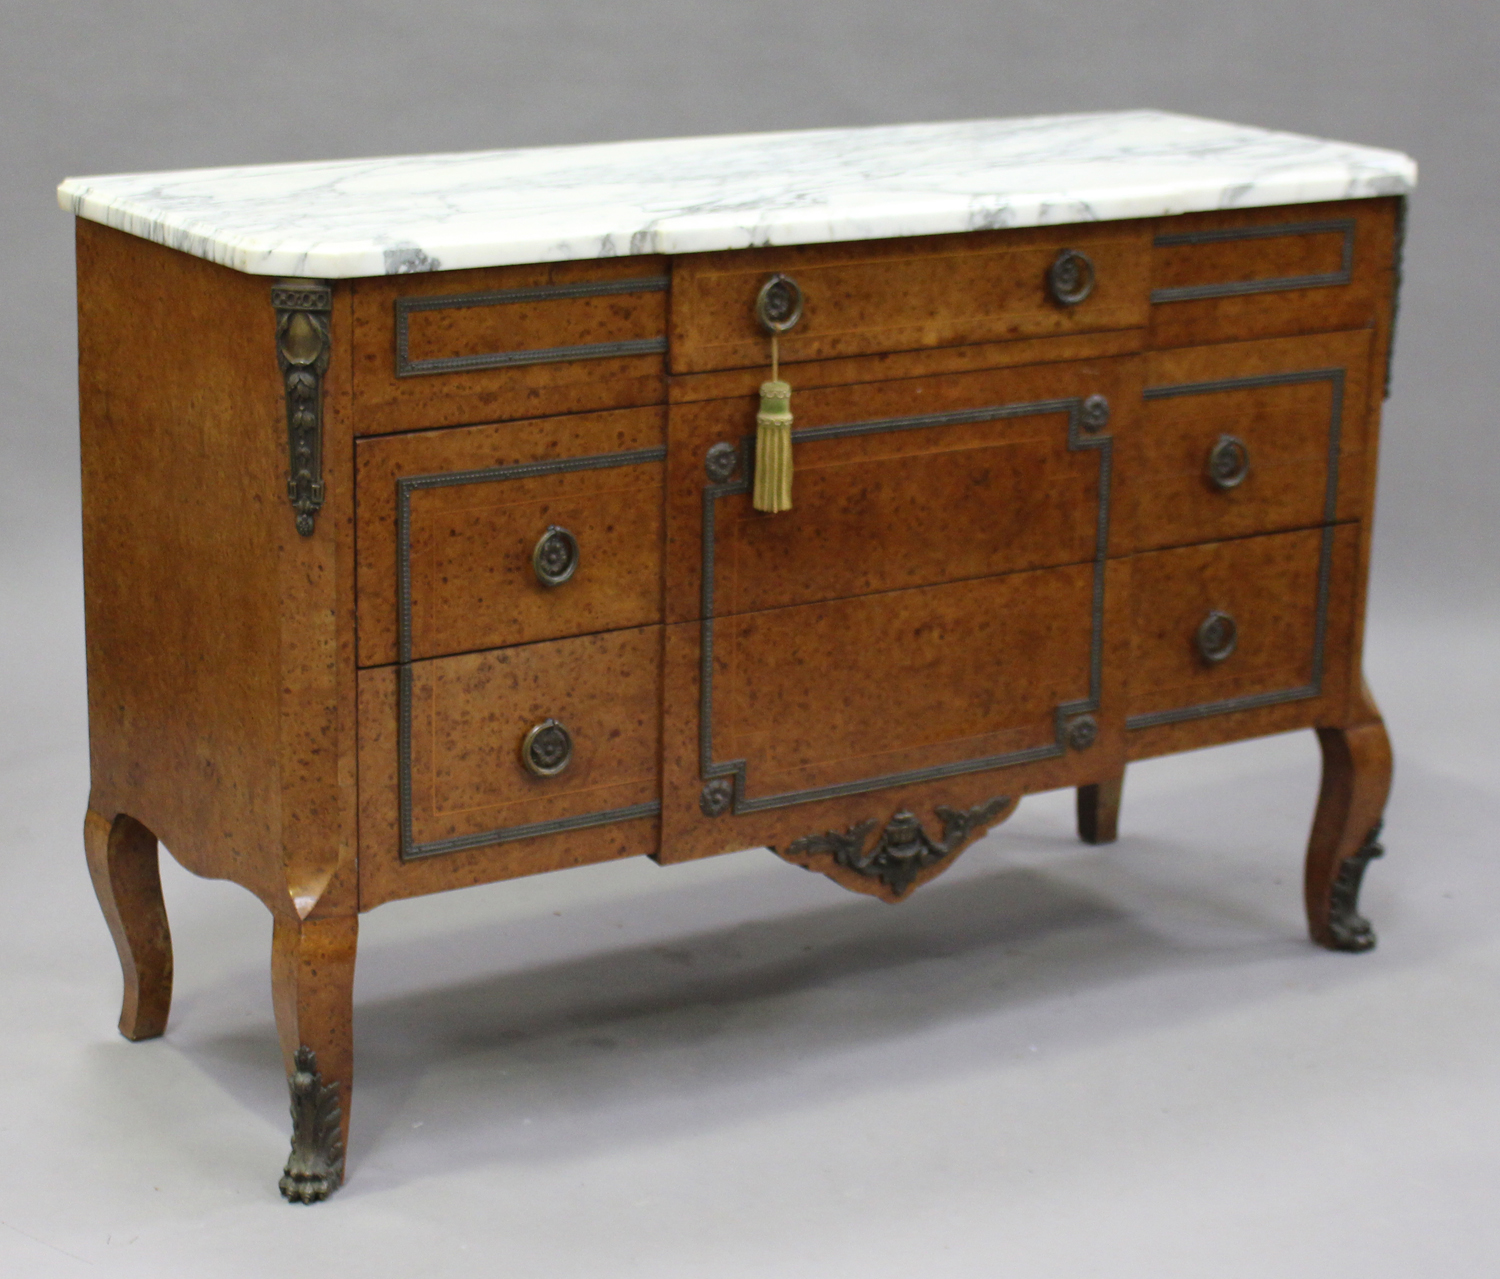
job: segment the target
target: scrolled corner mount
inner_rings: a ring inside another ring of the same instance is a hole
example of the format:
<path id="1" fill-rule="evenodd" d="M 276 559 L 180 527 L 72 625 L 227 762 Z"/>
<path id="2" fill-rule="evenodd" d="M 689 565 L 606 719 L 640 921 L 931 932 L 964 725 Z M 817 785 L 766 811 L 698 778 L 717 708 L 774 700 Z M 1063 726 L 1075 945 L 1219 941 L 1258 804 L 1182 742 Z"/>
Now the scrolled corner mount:
<path id="1" fill-rule="evenodd" d="M 307 538 L 314 532 L 316 516 L 324 503 L 324 484 L 322 476 L 322 423 L 324 383 L 331 347 L 332 287 L 325 282 L 305 280 L 281 280 L 271 288 L 271 302 L 276 315 L 276 353 L 283 380 L 289 463 L 287 494 L 294 511 L 298 533 Z"/>

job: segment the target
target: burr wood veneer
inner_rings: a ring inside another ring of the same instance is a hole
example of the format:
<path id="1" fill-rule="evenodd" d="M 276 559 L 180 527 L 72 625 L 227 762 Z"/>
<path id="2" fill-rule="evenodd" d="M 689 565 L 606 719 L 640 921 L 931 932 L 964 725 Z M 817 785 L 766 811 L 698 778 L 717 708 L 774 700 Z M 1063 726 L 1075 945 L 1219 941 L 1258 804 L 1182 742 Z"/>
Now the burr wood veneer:
<path id="1" fill-rule="evenodd" d="M 125 970 L 124 1034 L 143 1039 L 165 1029 L 173 965 L 153 840 L 195 873 L 242 883 L 274 914 L 273 999 L 293 1092 L 296 1136 L 282 1190 L 292 1199 L 320 1198 L 340 1182 L 351 1099 L 351 989 L 358 913 L 393 899 L 637 854 L 666 863 L 759 846 L 888 902 L 905 898 L 1032 791 L 1075 786 L 1082 838 L 1113 840 L 1127 761 L 1291 728 L 1317 729 L 1326 767 L 1307 860 L 1306 901 L 1313 940 L 1343 950 L 1374 944 L 1355 902 L 1389 785 L 1390 748 L 1359 669 L 1379 414 L 1391 340 L 1401 202 L 1393 197 L 1051 227 L 320 281 L 268 281 L 83 220 L 77 238 L 92 787 L 86 831 L 89 864 Z M 769 358 L 755 298 L 776 272 L 801 286 L 804 316 L 781 340 L 782 375 L 794 386 L 794 509 L 770 516 L 750 506 L 757 389 Z"/>

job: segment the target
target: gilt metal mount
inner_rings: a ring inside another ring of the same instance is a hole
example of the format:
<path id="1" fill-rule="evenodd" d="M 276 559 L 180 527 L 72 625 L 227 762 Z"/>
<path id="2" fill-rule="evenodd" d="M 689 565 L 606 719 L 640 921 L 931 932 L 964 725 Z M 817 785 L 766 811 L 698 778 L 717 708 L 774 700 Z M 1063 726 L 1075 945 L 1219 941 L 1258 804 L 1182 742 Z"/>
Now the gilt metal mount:
<path id="1" fill-rule="evenodd" d="M 796 840 L 781 854 L 792 861 L 827 853 L 841 867 L 884 884 L 897 899 L 908 892 L 921 872 L 956 855 L 979 828 L 990 824 L 1013 803 L 1009 797 L 997 797 L 963 812 L 942 805 L 933 809 L 943 824 L 942 839 L 934 840 L 925 831 L 919 818 L 907 810 L 894 814 L 873 844 L 868 839 L 878 824 L 878 819 L 869 819 L 842 832 L 830 831 Z"/>
<path id="2" fill-rule="evenodd" d="M 1378 821 L 1366 836 L 1361 846 L 1341 863 L 1331 889 L 1329 901 L 1329 935 L 1333 949 L 1355 952 L 1368 951 L 1376 946 L 1376 936 L 1370 921 L 1358 912 L 1358 898 L 1364 874 L 1369 862 L 1383 854 L 1383 845 L 1378 841 L 1383 824 Z"/>
<path id="3" fill-rule="evenodd" d="M 313 534 L 316 515 L 323 503 L 322 452 L 323 385 L 331 348 L 330 320 L 332 305 L 332 288 L 318 281 L 282 280 L 271 288 L 271 301 L 276 313 L 276 351 L 284 382 L 289 458 L 288 498 L 296 514 L 297 531 L 304 537 Z"/>
<path id="4" fill-rule="evenodd" d="M 293 1127 L 291 1153 L 279 1183 L 280 1193 L 290 1202 L 313 1203 L 327 1198 L 343 1181 L 345 1155 L 342 1137 L 342 1118 L 338 1082 L 325 1084 L 319 1071 L 315 1051 L 304 1044 L 296 1050 L 293 1072 L 289 1079 Z"/>

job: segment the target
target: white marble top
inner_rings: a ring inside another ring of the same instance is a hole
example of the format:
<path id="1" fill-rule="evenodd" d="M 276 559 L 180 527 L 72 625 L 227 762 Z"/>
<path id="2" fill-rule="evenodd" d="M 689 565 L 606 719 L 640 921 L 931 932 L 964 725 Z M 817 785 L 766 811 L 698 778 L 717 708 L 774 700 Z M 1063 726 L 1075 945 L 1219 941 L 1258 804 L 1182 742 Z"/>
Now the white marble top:
<path id="1" fill-rule="evenodd" d="M 1106 220 L 1214 209 L 1401 194 L 1414 188 L 1417 166 L 1402 153 L 1154 111 L 1125 112 L 754 134 L 67 179 L 59 188 L 59 202 L 67 211 L 252 274 L 337 278 L 648 253 L 677 253 Z"/>

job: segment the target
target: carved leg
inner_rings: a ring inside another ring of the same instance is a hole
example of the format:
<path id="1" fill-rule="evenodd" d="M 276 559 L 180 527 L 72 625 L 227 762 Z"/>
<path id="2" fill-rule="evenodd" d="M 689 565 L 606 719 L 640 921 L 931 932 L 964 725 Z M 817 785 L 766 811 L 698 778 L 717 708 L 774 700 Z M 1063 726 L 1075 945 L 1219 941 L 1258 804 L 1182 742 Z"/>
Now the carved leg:
<path id="1" fill-rule="evenodd" d="M 160 882 L 156 836 L 134 819 L 122 813 L 111 820 L 90 809 L 86 814 L 84 830 L 87 859 L 94 888 L 117 949 L 123 974 L 123 997 L 118 1029 L 132 1042 L 159 1036 L 165 1031 L 170 1006 L 173 980 L 172 946 Z"/>
<path id="2" fill-rule="evenodd" d="M 1123 773 L 1101 783 L 1079 787 L 1076 793 L 1077 824 L 1080 839 L 1089 844 L 1113 843 L 1117 838 L 1117 829 L 1124 777 Z"/>
<path id="3" fill-rule="evenodd" d="M 1392 753 L 1383 723 L 1377 718 L 1349 729 L 1323 728 L 1317 729 L 1323 757 L 1322 784 L 1307 855 L 1305 883 L 1306 906 L 1312 940 L 1328 948 L 1355 952 L 1372 949 L 1377 941 L 1369 921 L 1358 913 L 1357 900 L 1366 864 L 1383 852 L 1377 838 L 1391 779 Z"/>
<path id="4" fill-rule="evenodd" d="M 279 1184 L 282 1195 L 292 1202 L 311 1203 L 325 1198 L 342 1184 L 352 1085 L 352 989 L 357 940 L 357 915 L 303 921 L 276 917 L 273 936 L 272 983 L 277 1026 L 289 1079 L 293 1125 L 291 1154 Z"/>

